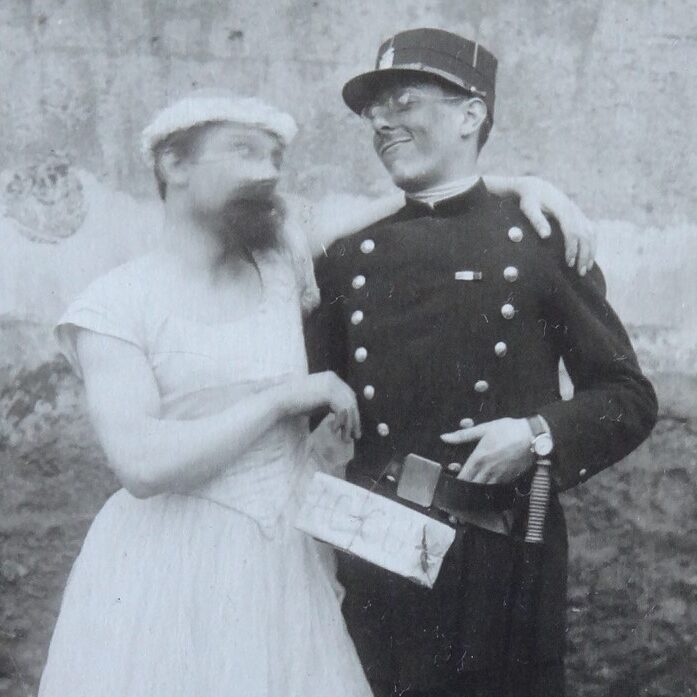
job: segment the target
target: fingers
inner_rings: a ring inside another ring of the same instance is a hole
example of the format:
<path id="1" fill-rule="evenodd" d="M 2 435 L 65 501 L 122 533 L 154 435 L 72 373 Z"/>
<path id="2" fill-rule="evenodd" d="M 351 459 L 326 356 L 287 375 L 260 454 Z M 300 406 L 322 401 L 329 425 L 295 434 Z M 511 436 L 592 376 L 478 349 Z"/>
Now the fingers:
<path id="1" fill-rule="evenodd" d="M 551 236 L 551 227 L 543 212 L 540 201 L 530 196 L 521 197 L 520 206 L 521 210 L 528 219 L 536 231 L 540 238 L 545 239 Z"/>
<path id="2" fill-rule="evenodd" d="M 486 485 L 496 484 L 502 481 L 502 472 L 500 463 L 497 464 L 496 458 L 492 458 L 491 447 L 484 442 L 480 441 L 479 445 L 476 447 L 464 464 L 457 478 L 472 483 Z"/>
<path id="3" fill-rule="evenodd" d="M 361 435 L 360 416 L 356 400 L 355 395 L 351 392 L 348 398 L 350 403 L 349 407 L 345 411 L 346 414 L 345 425 L 342 435 L 344 441 L 348 443 L 353 439 L 359 439 Z"/>
<path id="4" fill-rule="evenodd" d="M 579 240 L 578 250 L 577 270 L 580 276 L 584 276 L 590 267 L 590 264 L 592 259 L 591 246 L 590 242 L 586 237 Z"/>
<path id="5" fill-rule="evenodd" d="M 576 268 L 579 275 L 583 276 L 593 267 L 597 248 L 597 234 L 594 227 L 579 207 L 572 201 L 554 189 L 547 190 L 545 183 L 533 180 L 531 186 L 525 187 L 525 193 L 521 192 L 520 209 L 530 222 L 541 239 L 545 239 L 551 236 L 551 225 L 544 214 L 545 210 L 551 213 L 559 222 L 565 241 L 565 259 L 569 268 Z"/>
<path id="6" fill-rule="evenodd" d="M 348 427 L 349 413 L 347 409 L 342 409 L 335 412 L 335 416 L 333 428 L 335 433 L 339 433 L 342 440 L 346 442 Z"/>
<path id="7" fill-rule="evenodd" d="M 486 431 L 486 424 L 482 424 L 469 428 L 462 429 L 452 432 L 443 434 L 439 437 L 446 443 L 456 445 L 478 441 L 483 437 Z"/>
<path id="8" fill-rule="evenodd" d="M 469 482 L 477 484 L 487 484 L 489 480 L 488 472 L 481 457 L 482 454 L 479 445 L 470 455 L 470 456 L 464 464 L 461 470 L 456 478 Z"/>
<path id="9" fill-rule="evenodd" d="M 347 443 L 350 443 L 352 439 L 360 439 L 361 433 L 360 417 L 357 405 L 352 398 L 352 403 L 346 408 L 340 410 L 337 415 L 337 420 L 340 424 L 336 430 L 340 430 L 342 440 Z"/>
<path id="10" fill-rule="evenodd" d="M 329 407 L 335 416 L 333 427 L 335 433 L 340 432 L 342 440 L 348 443 L 354 438 L 358 440 L 361 436 L 360 416 L 356 396 L 350 387 L 333 373 L 327 373 L 329 400 Z"/>
<path id="11" fill-rule="evenodd" d="M 598 230 L 597 225 L 590 221 L 587 220 L 586 231 L 590 246 L 590 259 L 588 265 L 588 270 L 592 269 L 594 265 L 598 247 Z"/>
<path id="12" fill-rule="evenodd" d="M 352 439 L 357 439 L 361 437 L 360 416 L 356 396 L 353 390 L 347 384 L 342 382 L 343 392 L 343 399 L 346 405 L 346 419 L 345 438 L 348 443 Z"/>
<path id="13" fill-rule="evenodd" d="M 594 266 L 597 247 L 597 232 L 594 225 L 588 220 L 579 208 L 560 218 L 560 223 L 565 241 L 565 255 L 567 264 L 571 269 L 575 266 L 579 275 L 583 276 Z"/>
<path id="14" fill-rule="evenodd" d="M 362 434 L 361 427 L 360 418 L 360 414 L 356 403 L 354 398 L 354 403 L 353 407 L 350 411 L 350 436 L 355 439 L 360 439 Z"/>
<path id="15" fill-rule="evenodd" d="M 565 246 L 565 259 L 568 267 L 572 269 L 575 265 L 578 257 L 578 237 L 575 235 L 567 235 L 566 228 L 564 228 Z"/>

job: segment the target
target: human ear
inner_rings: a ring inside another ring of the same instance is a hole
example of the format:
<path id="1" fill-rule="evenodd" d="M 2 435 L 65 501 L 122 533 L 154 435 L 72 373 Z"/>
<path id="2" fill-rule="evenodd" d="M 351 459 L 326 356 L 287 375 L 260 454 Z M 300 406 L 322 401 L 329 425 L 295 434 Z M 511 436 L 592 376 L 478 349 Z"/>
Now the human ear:
<path id="1" fill-rule="evenodd" d="M 189 167 L 188 162 L 171 149 L 166 149 L 160 156 L 158 166 L 161 174 L 169 186 L 176 187 L 183 187 L 188 183 Z"/>
<path id="2" fill-rule="evenodd" d="M 487 107 L 481 99 L 477 98 L 471 98 L 463 105 L 462 120 L 460 126 L 460 136 L 464 138 L 476 133 L 486 118 L 487 114 Z"/>

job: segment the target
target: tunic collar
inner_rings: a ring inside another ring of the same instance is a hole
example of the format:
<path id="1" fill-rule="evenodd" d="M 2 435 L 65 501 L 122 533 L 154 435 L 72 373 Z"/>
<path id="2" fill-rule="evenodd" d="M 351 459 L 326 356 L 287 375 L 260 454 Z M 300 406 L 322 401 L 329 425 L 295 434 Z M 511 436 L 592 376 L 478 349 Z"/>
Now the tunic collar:
<path id="1" fill-rule="evenodd" d="M 441 201 L 463 194 L 474 186 L 479 179 L 479 174 L 468 177 L 422 191 L 416 192 L 408 195 L 406 197 L 434 208 L 433 207 Z"/>
<path id="2" fill-rule="evenodd" d="M 432 203 L 427 203 L 416 199 L 411 196 L 406 197 L 406 209 L 414 213 L 439 216 L 462 212 L 468 209 L 473 208 L 480 204 L 488 196 L 488 191 L 482 178 L 478 177 L 472 185 L 458 193 L 445 197 Z"/>

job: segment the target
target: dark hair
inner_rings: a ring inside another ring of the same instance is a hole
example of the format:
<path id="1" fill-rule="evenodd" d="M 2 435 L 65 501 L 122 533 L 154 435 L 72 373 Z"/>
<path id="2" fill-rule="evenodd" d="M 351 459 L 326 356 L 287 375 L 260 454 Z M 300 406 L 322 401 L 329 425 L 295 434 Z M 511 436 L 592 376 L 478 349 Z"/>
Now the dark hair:
<path id="1" fill-rule="evenodd" d="M 157 143 L 153 148 L 154 172 L 160 197 L 162 201 L 166 199 L 167 183 L 161 169 L 161 157 L 166 152 L 171 152 L 179 159 L 186 159 L 194 157 L 197 153 L 203 133 L 213 124 L 218 122 L 203 122 L 182 130 L 172 133 Z"/>

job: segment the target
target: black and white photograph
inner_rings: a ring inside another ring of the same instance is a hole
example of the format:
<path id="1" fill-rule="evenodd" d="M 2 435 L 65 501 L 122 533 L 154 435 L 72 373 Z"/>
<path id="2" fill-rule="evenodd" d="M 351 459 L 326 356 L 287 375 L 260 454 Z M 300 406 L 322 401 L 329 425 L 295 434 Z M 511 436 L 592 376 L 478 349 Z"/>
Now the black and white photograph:
<path id="1" fill-rule="evenodd" d="M 697 6 L 689 0 L 405 0 L 268 0 L 0 0 L 0 697 L 697 697 L 697 128 Z"/>

